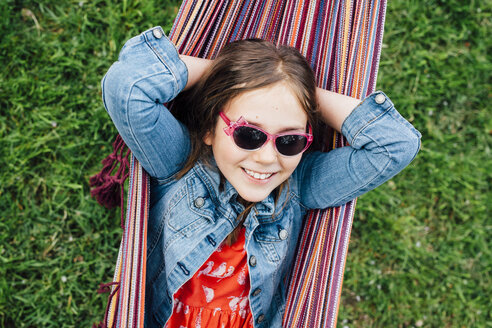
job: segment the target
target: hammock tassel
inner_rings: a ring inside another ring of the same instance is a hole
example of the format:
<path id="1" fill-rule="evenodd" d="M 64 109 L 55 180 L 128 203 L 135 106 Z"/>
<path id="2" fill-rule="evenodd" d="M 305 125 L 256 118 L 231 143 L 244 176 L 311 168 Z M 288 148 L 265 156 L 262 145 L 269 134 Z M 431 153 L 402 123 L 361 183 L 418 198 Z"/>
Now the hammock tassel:
<path id="1" fill-rule="evenodd" d="M 95 198 L 99 203 L 109 209 L 119 206 L 121 207 L 121 226 L 124 227 L 124 182 L 129 175 L 129 157 L 130 151 L 119 134 L 118 134 L 113 144 L 113 152 L 104 159 L 102 160 L 103 168 L 99 173 L 91 177 L 89 182 L 91 187 L 94 187 L 91 191 L 91 196 Z M 119 167 L 114 175 L 110 175 L 117 167 Z"/>

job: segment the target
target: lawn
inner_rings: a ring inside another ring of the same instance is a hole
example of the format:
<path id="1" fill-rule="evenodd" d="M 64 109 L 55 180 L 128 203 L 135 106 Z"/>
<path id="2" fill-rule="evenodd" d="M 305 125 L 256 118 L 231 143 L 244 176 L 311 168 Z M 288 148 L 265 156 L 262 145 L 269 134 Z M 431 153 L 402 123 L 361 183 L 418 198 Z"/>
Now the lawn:
<path id="1" fill-rule="evenodd" d="M 358 200 L 347 263 L 338 322 L 338 327 L 492 327 L 491 301 L 492 289 L 492 221 L 490 215 L 492 172 L 491 58 L 492 5 L 490 1 L 390 0 L 388 4 L 384 41 L 377 87 L 390 95 L 400 112 L 422 132 L 422 149 L 410 166 L 392 180 Z M 24 1 L 2 0 L 0 6 L 0 327 L 89 327 L 103 318 L 107 294 L 96 294 L 99 282 L 110 282 L 121 234 L 118 210 L 105 210 L 90 197 L 88 178 L 100 169 L 100 160 L 109 151 L 115 130 L 101 103 L 100 80 L 117 55 L 125 40 L 154 25 L 161 25 L 168 31 L 179 7 L 179 1 L 66 1 Z"/>

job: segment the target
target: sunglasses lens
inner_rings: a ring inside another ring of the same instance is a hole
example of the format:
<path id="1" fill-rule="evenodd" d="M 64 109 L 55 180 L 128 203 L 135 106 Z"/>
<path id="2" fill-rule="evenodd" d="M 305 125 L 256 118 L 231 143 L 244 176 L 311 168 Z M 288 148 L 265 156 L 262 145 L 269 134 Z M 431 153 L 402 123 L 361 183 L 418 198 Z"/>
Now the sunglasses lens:
<path id="1" fill-rule="evenodd" d="M 276 138 L 276 147 L 278 151 L 282 154 L 286 156 L 291 156 L 296 155 L 302 152 L 306 146 L 308 141 L 306 136 L 300 135 L 284 135 Z"/>
<path id="2" fill-rule="evenodd" d="M 246 126 L 237 127 L 234 131 L 233 136 L 235 143 L 241 148 L 248 150 L 252 150 L 260 148 L 267 140 L 267 136 L 261 131 L 257 129 L 250 127 Z"/>

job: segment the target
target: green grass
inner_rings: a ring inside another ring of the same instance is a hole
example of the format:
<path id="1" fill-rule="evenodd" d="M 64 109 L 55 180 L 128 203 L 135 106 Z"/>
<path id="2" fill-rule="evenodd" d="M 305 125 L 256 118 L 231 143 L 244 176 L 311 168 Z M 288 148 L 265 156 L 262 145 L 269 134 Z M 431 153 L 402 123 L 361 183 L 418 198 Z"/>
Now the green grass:
<path id="1" fill-rule="evenodd" d="M 339 316 L 339 327 L 491 327 L 492 222 L 490 214 L 492 172 L 491 149 L 492 118 L 490 104 L 491 3 L 486 1 L 439 1 L 389 0 L 378 87 L 389 94 L 400 110 L 423 134 L 422 151 L 404 172 L 358 201 L 348 258 Z M 99 283 L 110 281 L 120 239 L 119 211 L 106 211 L 89 196 L 88 178 L 100 169 L 100 160 L 108 151 L 115 131 L 102 105 L 99 82 L 126 39 L 154 25 L 160 25 L 169 30 L 179 5 L 176 1 L 26 1 L 2 0 L 0 7 L 0 327 L 87 327 L 102 319 L 107 296 L 95 293 Z"/>

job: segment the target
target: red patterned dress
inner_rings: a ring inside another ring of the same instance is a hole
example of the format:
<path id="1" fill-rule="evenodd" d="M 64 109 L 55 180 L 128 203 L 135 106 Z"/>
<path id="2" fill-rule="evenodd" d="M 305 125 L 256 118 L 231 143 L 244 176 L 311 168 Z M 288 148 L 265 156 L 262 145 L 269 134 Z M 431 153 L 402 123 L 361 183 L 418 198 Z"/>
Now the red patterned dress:
<path id="1" fill-rule="evenodd" d="M 191 279 L 174 294 L 174 305 L 173 312 L 165 327 L 166 328 L 253 328 L 253 321 L 248 298 L 250 286 L 247 262 L 247 255 L 245 249 L 245 230 L 243 227 L 237 241 L 230 247 L 223 242 Z"/>

